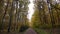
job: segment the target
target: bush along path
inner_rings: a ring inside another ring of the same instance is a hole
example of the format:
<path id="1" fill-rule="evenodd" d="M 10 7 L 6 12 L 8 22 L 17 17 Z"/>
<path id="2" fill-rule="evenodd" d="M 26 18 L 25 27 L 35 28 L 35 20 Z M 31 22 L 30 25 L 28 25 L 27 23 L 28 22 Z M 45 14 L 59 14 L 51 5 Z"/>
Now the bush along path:
<path id="1" fill-rule="evenodd" d="M 34 28 L 34 29 L 37 33 L 38 34 L 51 34 L 42 29 Z"/>

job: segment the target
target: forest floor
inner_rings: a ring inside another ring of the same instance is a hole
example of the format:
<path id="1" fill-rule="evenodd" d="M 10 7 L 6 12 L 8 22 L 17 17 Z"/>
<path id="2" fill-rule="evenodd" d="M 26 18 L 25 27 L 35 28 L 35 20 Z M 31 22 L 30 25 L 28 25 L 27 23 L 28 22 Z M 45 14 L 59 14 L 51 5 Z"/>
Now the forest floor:
<path id="1" fill-rule="evenodd" d="M 0 32 L 0 34 L 37 34 L 37 33 L 34 29 L 30 28 L 29 28 L 24 32 L 8 32 L 10 33 L 6 32 L 8 33 L 4 32 Z M 51 33 L 52 34 L 60 34 L 60 29 L 54 29 L 53 33 L 49 32 L 51 31 L 47 29 L 43 30 L 45 29 L 39 29 L 41 30 L 40 34 L 44 33 L 45 32 L 49 34 Z M 43 33 L 41 33 L 41 32 L 42 32 Z"/>
<path id="2" fill-rule="evenodd" d="M 10 33 L 6 32 L 0 32 L 0 34 L 37 34 L 32 28 L 28 28 L 25 32 L 8 32 Z"/>

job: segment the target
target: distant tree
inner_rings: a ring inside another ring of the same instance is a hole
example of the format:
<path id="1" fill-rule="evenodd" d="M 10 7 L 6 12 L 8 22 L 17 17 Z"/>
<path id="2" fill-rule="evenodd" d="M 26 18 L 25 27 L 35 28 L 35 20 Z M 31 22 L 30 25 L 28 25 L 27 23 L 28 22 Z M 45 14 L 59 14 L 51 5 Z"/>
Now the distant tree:
<path id="1" fill-rule="evenodd" d="M 49 12 L 48 11 L 48 7 L 45 1 L 41 0 L 43 1 L 36 1 L 35 4 L 35 13 L 34 13 L 32 18 L 33 28 L 34 26 L 40 28 L 43 27 L 47 27 L 45 26 L 49 27 L 47 25 L 51 23 L 50 20 Z M 34 25 L 34 24 L 35 24 L 36 25 Z M 50 25 L 49 26 L 50 28 Z"/>

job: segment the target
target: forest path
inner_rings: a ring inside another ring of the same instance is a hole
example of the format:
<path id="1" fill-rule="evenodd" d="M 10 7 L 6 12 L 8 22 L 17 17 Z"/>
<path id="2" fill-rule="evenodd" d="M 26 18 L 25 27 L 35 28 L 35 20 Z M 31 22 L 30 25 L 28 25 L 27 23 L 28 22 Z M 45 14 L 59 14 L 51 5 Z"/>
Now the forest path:
<path id="1" fill-rule="evenodd" d="M 29 28 L 29 30 L 28 28 L 24 34 L 37 34 L 37 32 L 36 32 L 31 28 Z"/>

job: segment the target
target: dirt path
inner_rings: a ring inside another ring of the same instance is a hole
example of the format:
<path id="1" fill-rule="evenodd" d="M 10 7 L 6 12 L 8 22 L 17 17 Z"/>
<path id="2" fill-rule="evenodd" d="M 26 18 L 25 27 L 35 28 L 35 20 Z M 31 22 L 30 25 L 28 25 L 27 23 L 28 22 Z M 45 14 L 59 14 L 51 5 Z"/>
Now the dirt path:
<path id="1" fill-rule="evenodd" d="M 32 28 L 29 28 L 29 30 L 28 28 L 24 34 L 37 34 Z"/>

